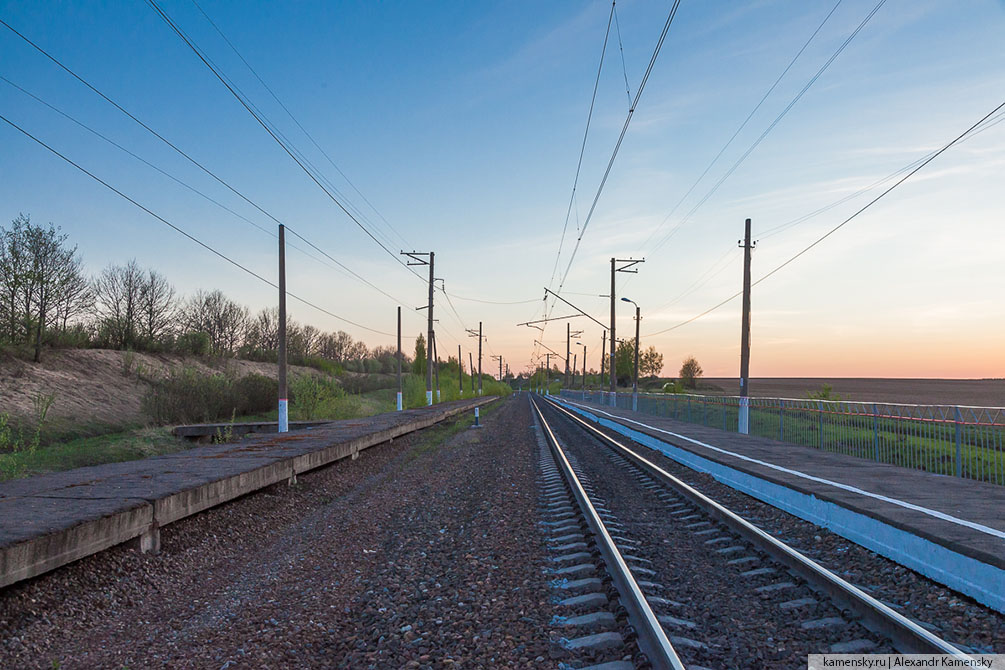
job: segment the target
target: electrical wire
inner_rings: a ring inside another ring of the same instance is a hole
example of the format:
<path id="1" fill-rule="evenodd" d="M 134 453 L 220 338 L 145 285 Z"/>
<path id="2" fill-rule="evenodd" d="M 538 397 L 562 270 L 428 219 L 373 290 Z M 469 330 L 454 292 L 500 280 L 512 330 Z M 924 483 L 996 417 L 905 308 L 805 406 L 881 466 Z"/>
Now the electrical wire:
<path id="1" fill-rule="evenodd" d="M 263 119 L 253 108 L 245 98 L 235 89 L 202 52 L 160 7 L 155 0 L 147 0 L 147 2 L 178 37 L 182 40 L 238 101 L 308 176 L 364 233 L 397 263 L 418 278 L 423 279 L 395 253 L 382 242 L 361 222 L 350 211 L 319 179 Z"/>
<path id="2" fill-rule="evenodd" d="M 862 30 L 885 3 L 888 0 L 879 0 L 868 14 L 821 67 L 817 71 L 789 103 L 776 117 L 761 134 L 730 167 L 713 186 L 663 238 L 653 247 L 653 253 L 666 244 L 676 231 L 689 220 L 718 190 L 725 182 L 742 164 L 773 130 Z"/>
<path id="3" fill-rule="evenodd" d="M 921 170 L 946 151 L 963 140 L 1005 107 L 1004 100 L 979 120 L 962 133 L 936 151 L 930 154 L 903 176 L 877 196 L 811 243 L 782 263 L 752 283 L 752 287 L 758 285 L 814 248 L 857 217 Z M 743 294 L 741 290 L 698 315 L 669 328 L 647 334 L 647 337 L 666 333 L 688 324 L 712 312 Z"/>
<path id="4" fill-rule="evenodd" d="M 217 24 L 195 0 L 191 0 L 192 3 L 248 69 L 276 102 L 339 174 L 388 227 L 406 247 L 412 246 L 355 185 L 316 140 L 306 129 L 245 58 Z"/>
<path id="5" fill-rule="evenodd" d="M 593 91 L 579 156 L 572 189 L 563 227 L 558 250 L 548 286 L 552 288 L 559 264 L 570 217 L 576 197 L 576 192 L 592 120 L 593 113 L 608 42 L 610 34 L 610 29 L 615 10 L 615 2 L 612 2 L 611 9 L 608 20 Z M 577 232 L 578 230 L 578 204 L 577 206 Z"/>
<path id="6" fill-rule="evenodd" d="M 569 261 L 559 284 L 559 294 L 564 285 L 573 264 L 584 235 L 590 223 L 611 171 L 638 104 L 675 17 L 681 0 L 674 0 L 665 23 L 646 70 L 641 80 L 635 97 L 629 110 L 622 129 L 584 222 L 581 231 L 578 236 Z"/>
<path id="7" fill-rule="evenodd" d="M 156 219 L 203 248 L 241 270 L 273 288 L 278 289 L 278 285 L 219 251 L 162 217 L 91 172 L 6 117 L 0 114 L 0 119 L 27 137 L 113 192 Z M 394 337 L 394 334 L 374 329 L 336 314 L 292 293 L 287 291 L 288 296 L 338 320 L 377 334 Z"/>
<path id="8" fill-rule="evenodd" d="M 718 152 L 695 181 L 643 243 L 641 247 L 646 247 L 694 190 L 718 161 L 776 88 L 785 76 L 819 33 L 841 4 L 843 0 L 838 0 L 777 78 Z"/>

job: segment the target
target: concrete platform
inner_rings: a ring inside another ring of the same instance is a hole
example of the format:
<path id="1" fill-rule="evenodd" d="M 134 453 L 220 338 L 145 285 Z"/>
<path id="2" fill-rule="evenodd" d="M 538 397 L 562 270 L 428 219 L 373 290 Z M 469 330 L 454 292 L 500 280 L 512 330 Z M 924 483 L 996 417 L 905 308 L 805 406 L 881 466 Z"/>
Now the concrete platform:
<path id="1" fill-rule="evenodd" d="M 347 457 L 355 458 L 360 451 L 434 424 L 496 399 L 482 398 L 441 404 L 426 408 L 387 413 L 364 419 L 331 422 L 305 430 L 279 435 L 252 436 L 240 442 L 197 447 L 182 452 L 141 460 L 88 467 L 0 483 L 0 587 L 34 576 L 139 536 L 142 548 L 156 549 L 159 545 L 159 528 L 195 513 Z"/>
<path id="2" fill-rule="evenodd" d="M 239 439 L 248 434 L 255 433 L 278 433 L 278 422 L 244 422 L 240 423 L 219 423 L 182 425 L 172 428 L 172 434 L 192 441 L 204 442 L 210 442 L 218 435 L 229 433 L 232 439 Z M 288 430 L 295 431 L 326 425 L 331 421 L 290 421 Z"/>
<path id="3" fill-rule="evenodd" d="M 835 532 L 1000 611 L 1005 611 L 1005 487 L 997 485 L 913 470 L 758 437 L 744 435 L 573 399 L 552 397 L 572 411 L 698 471 L 707 472 L 721 482 Z"/>

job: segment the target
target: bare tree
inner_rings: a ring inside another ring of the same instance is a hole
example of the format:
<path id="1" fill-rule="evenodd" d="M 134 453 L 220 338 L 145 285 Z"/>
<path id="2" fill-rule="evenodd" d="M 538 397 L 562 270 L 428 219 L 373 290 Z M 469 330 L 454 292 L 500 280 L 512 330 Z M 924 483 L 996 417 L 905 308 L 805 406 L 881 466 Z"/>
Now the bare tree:
<path id="1" fill-rule="evenodd" d="M 175 290 L 163 275 L 153 270 L 148 270 L 143 277 L 139 293 L 139 336 L 148 343 L 152 343 L 170 333 L 176 320 L 177 304 L 175 297 Z"/>
<path id="2" fill-rule="evenodd" d="M 145 279 L 145 273 L 134 260 L 122 266 L 110 265 L 95 279 L 93 288 L 96 300 L 95 307 L 100 320 L 99 327 L 101 333 L 112 347 L 120 349 L 134 348 L 137 344 L 141 314 L 141 294 Z"/>
<path id="3" fill-rule="evenodd" d="M 278 307 L 262 309 L 249 324 L 246 346 L 251 349 L 266 352 L 278 350 L 278 334 L 279 330 L 278 315 Z"/>
<path id="4" fill-rule="evenodd" d="M 219 355 L 233 355 L 244 343 L 248 330 L 249 314 L 247 308 L 229 299 L 219 290 L 207 292 L 200 289 L 187 302 L 182 312 L 182 322 L 185 329 L 190 332 L 204 332 L 209 336 L 213 352 Z"/>
<path id="5" fill-rule="evenodd" d="M 82 260 L 76 256 L 72 261 L 75 267 L 73 271 L 67 274 L 58 295 L 53 304 L 53 323 L 58 330 L 65 333 L 71 322 L 80 316 L 89 313 L 94 307 L 94 295 L 90 281 L 85 277 L 82 267 Z"/>
<path id="6" fill-rule="evenodd" d="M 25 228 L 30 225 L 29 218 L 23 214 L 19 214 L 12 222 L 10 229 L 0 229 L 0 288 L 2 288 L 2 301 L 0 301 L 0 315 L 3 319 L 6 339 L 11 342 L 20 341 L 24 335 L 23 327 L 24 323 L 23 296 L 29 283 L 30 261 L 25 242 Z"/>

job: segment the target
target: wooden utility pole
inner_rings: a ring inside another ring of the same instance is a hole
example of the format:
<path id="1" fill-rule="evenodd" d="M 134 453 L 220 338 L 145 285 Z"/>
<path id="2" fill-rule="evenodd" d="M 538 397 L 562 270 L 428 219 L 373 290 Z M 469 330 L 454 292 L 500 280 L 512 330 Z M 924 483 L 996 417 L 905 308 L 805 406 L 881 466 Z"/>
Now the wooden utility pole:
<path id="1" fill-rule="evenodd" d="M 287 327 L 285 248 L 285 228 L 284 224 L 279 224 L 279 319 L 278 342 L 278 423 L 277 432 L 282 433 L 288 432 L 288 400 L 287 377 Z"/>
<path id="2" fill-rule="evenodd" d="M 398 306 L 397 311 L 397 386 L 396 407 L 397 411 L 403 411 L 402 364 L 401 337 L 401 306 Z"/>
<path id="3" fill-rule="evenodd" d="M 749 434 L 749 404 L 748 395 L 750 348 L 751 271 L 751 252 L 756 243 L 751 241 L 751 219 L 745 219 L 744 238 L 738 243 L 744 250 L 743 282 L 740 365 L 740 402 L 738 428 L 738 433 Z"/>

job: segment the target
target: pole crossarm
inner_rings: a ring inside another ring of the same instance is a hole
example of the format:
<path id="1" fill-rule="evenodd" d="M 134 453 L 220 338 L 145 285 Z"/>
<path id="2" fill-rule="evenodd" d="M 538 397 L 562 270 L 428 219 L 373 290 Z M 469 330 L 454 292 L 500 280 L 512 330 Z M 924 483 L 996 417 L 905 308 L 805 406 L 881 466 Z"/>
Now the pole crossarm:
<path id="1" fill-rule="evenodd" d="M 636 269 L 629 269 L 640 263 L 644 263 L 646 259 L 642 259 L 615 259 L 615 264 L 621 264 L 620 266 L 616 265 L 614 270 L 617 272 L 633 273 L 634 274 L 639 271 Z"/>
<path id="2" fill-rule="evenodd" d="M 431 252 L 416 252 L 418 251 L 407 252 L 401 251 L 399 255 L 407 256 L 413 260 L 407 263 L 408 266 L 419 265 L 429 265 L 429 260 L 421 257 L 428 257 Z"/>
<path id="3" fill-rule="evenodd" d="M 581 317 L 582 316 L 588 316 L 584 314 L 575 314 L 571 315 L 558 317 L 552 317 L 535 320 L 517 324 L 515 325 L 519 326 L 530 326 L 539 323 L 543 323 Z"/>
<path id="4" fill-rule="evenodd" d="M 549 289 L 545 286 L 545 297 L 550 294 L 567 305 L 578 311 L 581 314 L 587 317 L 606 330 L 608 327 L 580 308 Z"/>
<path id="5" fill-rule="evenodd" d="M 549 347 L 543 343 L 538 340 L 535 340 L 535 343 L 541 346 L 549 351 L 553 355 L 564 361 L 566 359 Z"/>

